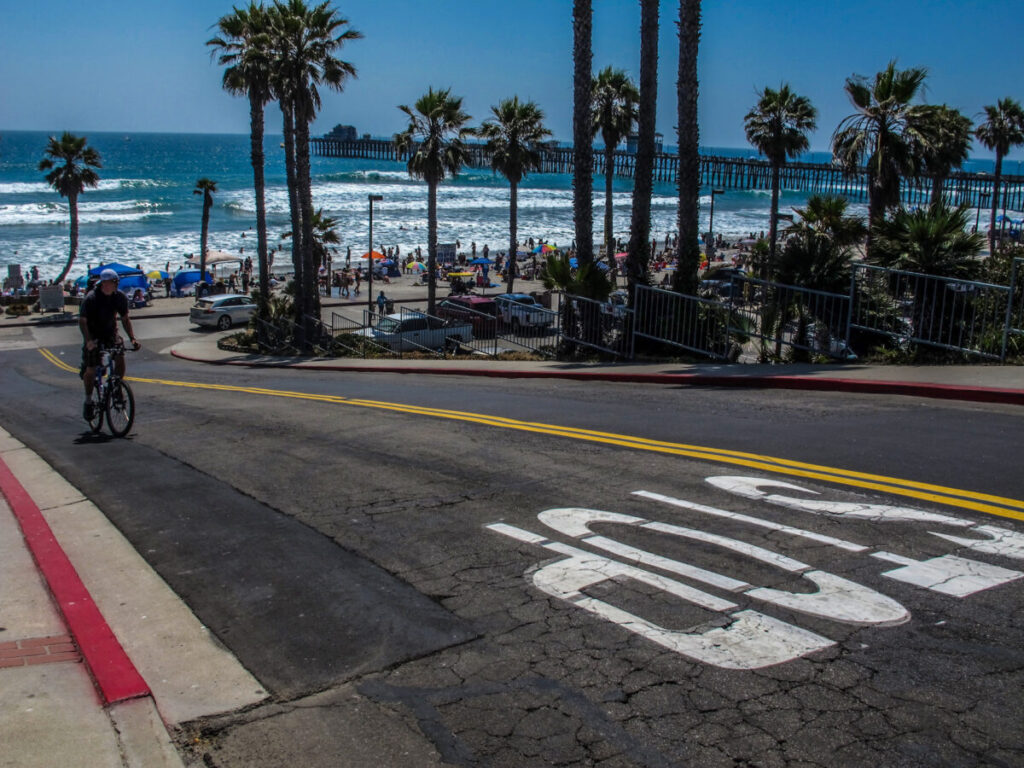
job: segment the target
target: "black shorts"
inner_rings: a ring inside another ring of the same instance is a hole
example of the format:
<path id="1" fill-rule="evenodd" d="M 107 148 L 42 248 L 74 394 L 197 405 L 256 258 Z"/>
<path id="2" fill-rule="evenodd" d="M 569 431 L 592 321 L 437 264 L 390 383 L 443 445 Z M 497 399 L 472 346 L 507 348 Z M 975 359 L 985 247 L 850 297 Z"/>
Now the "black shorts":
<path id="1" fill-rule="evenodd" d="M 93 349 L 89 351 L 83 343 L 82 350 L 82 364 L 83 370 L 87 368 L 94 368 L 100 364 L 101 360 L 101 347 L 113 347 L 116 341 L 102 341 Z M 116 357 L 123 357 L 123 349 Z"/>

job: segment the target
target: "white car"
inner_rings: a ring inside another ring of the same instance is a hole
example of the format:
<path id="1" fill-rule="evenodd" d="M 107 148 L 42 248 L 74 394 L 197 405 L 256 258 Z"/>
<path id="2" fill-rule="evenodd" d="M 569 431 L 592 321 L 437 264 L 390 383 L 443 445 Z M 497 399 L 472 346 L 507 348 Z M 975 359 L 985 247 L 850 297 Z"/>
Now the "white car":
<path id="1" fill-rule="evenodd" d="M 510 327 L 517 332 L 522 328 L 546 329 L 553 324 L 556 313 L 544 308 L 533 296 L 523 293 L 512 293 L 500 295 L 495 297 L 499 317 L 504 325 Z"/>
<path id="2" fill-rule="evenodd" d="M 221 330 L 227 330 L 237 325 L 246 326 L 258 308 L 250 296 L 237 294 L 223 294 L 225 295 L 207 296 L 199 300 L 190 308 L 190 322 L 203 326 L 215 327 Z"/>
<path id="3" fill-rule="evenodd" d="M 377 326 L 360 330 L 357 334 L 365 337 L 380 345 L 389 347 L 395 351 L 432 350 L 444 349 L 473 340 L 472 326 L 467 322 L 459 322 L 422 315 L 404 316 L 398 313 L 382 316 Z"/>

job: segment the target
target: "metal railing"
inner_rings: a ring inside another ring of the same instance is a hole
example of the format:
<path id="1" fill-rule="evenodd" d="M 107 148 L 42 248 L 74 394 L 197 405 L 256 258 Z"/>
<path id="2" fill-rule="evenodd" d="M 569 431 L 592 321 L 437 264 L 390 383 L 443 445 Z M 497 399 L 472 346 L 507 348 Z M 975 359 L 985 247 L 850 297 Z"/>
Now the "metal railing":
<path id="1" fill-rule="evenodd" d="M 1007 336 L 1011 332 L 1014 300 L 1012 287 L 889 269 L 858 263 L 853 270 L 851 293 L 853 301 L 851 327 L 884 335 L 906 345 L 913 343 L 977 355 L 991 359 L 1005 359 Z"/>
<path id="2" fill-rule="evenodd" d="M 562 299 L 562 316 L 561 331 L 564 344 L 586 347 L 626 359 L 632 359 L 634 350 L 634 310 L 624 306 L 573 295 L 564 295 Z"/>
<path id="3" fill-rule="evenodd" d="M 716 299 L 686 295 L 658 288 L 638 285 L 635 290 L 633 326 L 633 335 L 721 360 L 728 359 L 730 349 L 729 328 L 729 306 Z"/>
<path id="4" fill-rule="evenodd" d="M 511 345 L 511 350 L 525 350 L 549 357 L 556 358 L 562 332 L 560 312 L 539 306 L 521 304 L 506 296 L 495 296 L 498 317 L 497 334 L 502 346 Z"/>
<path id="5" fill-rule="evenodd" d="M 774 355 L 780 358 L 784 347 L 842 359 L 852 356 L 849 350 L 850 316 L 850 296 L 791 285 L 771 282 L 733 274 L 729 281 L 724 299 L 729 303 L 729 332 L 759 338 L 765 345 L 774 345 Z"/>
<path id="6" fill-rule="evenodd" d="M 465 304 L 443 300 L 439 306 L 439 310 L 446 320 L 468 324 L 472 327 L 473 340 L 462 340 L 462 347 L 487 356 L 497 356 L 501 350 L 499 346 L 498 325 L 498 318 L 494 315 L 475 310 Z"/>
<path id="7" fill-rule="evenodd" d="M 1009 286 L 1010 290 L 1010 296 L 1007 307 L 1006 324 L 1008 335 L 1024 335 L 1024 258 L 1015 258 L 1012 263 Z"/>

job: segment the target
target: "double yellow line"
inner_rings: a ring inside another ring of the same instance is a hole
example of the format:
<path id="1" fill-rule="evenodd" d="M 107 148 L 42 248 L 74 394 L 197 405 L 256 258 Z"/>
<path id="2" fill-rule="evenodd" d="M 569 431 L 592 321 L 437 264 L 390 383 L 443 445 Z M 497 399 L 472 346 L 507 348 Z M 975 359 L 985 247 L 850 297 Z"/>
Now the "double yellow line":
<path id="1" fill-rule="evenodd" d="M 474 423 L 491 427 L 535 433 L 696 459 L 797 477 L 818 480 L 958 507 L 1024 521 L 1024 501 L 994 495 L 779 458 L 752 453 L 679 443 L 667 442 L 620 434 L 540 423 L 489 415 L 356 398 L 272 389 L 135 377 L 127 377 L 132 382 L 164 386 L 241 393 L 262 396 L 297 399 Z M 77 369 L 65 363 L 47 349 L 40 348 L 40 353 L 53 364 L 66 371 L 77 373 Z"/>

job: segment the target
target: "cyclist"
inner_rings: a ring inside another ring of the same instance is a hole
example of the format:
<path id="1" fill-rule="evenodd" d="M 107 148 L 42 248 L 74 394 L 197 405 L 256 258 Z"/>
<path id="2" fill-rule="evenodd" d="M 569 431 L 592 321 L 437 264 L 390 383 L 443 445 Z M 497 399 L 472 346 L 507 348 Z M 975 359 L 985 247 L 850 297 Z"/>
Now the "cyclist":
<path id="1" fill-rule="evenodd" d="M 103 269 L 97 286 L 85 297 L 80 307 L 79 326 L 84 339 L 82 364 L 85 393 L 84 417 L 88 422 L 94 418 L 92 396 L 96 368 L 100 361 L 100 346 L 111 348 L 117 346 L 120 341 L 117 329 L 117 321 L 119 317 L 135 351 L 141 347 L 134 334 L 131 322 L 128 316 L 128 300 L 125 294 L 117 290 L 118 276 L 113 269 Z M 116 374 L 122 378 L 125 373 L 125 363 L 123 350 L 114 357 Z"/>

